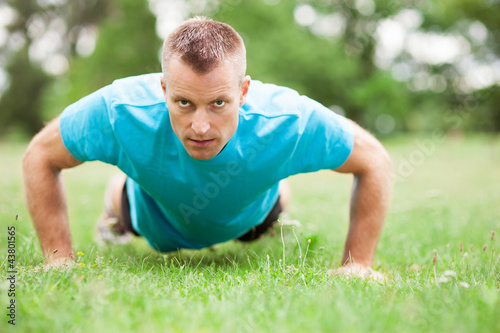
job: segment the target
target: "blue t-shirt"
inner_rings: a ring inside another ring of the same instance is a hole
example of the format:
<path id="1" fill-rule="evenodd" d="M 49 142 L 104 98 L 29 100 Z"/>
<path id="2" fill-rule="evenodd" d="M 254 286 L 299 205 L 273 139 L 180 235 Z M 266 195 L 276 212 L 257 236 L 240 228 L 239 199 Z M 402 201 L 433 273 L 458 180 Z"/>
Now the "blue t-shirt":
<path id="1" fill-rule="evenodd" d="M 246 102 L 239 110 L 239 123 L 236 131 L 219 155 L 207 160 L 197 160 L 190 157 L 172 130 L 168 110 L 160 83 L 160 74 L 150 74 L 118 80 L 66 108 L 60 118 L 60 129 L 63 141 L 69 152 L 80 161 L 98 160 L 115 165 L 128 175 L 127 186 L 133 227 L 156 250 L 166 252 L 182 248 L 202 248 L 239 237 L 264 220 L 278 199 L 278 182 L 291 175 L 323 169 L 335 169 L 342 165 L 350 154 L 353 144 L 353 131 L 346 120 L 318 103 L 290 89 L 256 81 L 251 82 Z"/>

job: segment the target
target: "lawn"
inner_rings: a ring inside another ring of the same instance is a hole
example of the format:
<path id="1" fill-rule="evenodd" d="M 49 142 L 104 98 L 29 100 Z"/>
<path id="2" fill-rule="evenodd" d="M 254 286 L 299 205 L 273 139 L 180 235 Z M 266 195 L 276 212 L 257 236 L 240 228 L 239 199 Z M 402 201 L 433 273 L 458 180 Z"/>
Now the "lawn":
<path id="1" fill-rule="evenodd" d="M 68 271 L 34 271 L 44 261 L 24 203 L 20 163 L 25 144 L 0 143 L 0 239 L 2 280 L 0 284 L 1 332 L 355 332 L 361 331 L 396 332 L 500 332 L 500 136 L 459 136 L 433 141 L 428 138 L 396 138 L 384 142 L 393 160 L 396 174 L 392 204 L 373 266 L 390 279 L 385 283 L 361 280 L 349 280 L 327 275 L 327 269 L 338 267 L 347 230 L 348 206 L 351 177 L 326 171 L 292 177 L 291 183 L 294 194 L 290 216 L 302 222 L 302 228 L 275 228 L 275 233 L 251 244 L 229 242 L 201 251 L 184 250 L 163 255 L 153 251 L 139 238 L 129 246 L 99 247 L 94 241 L 94 225 L 102 210 L 102 194 L 107 180 L 117 169 L 100 163 L 89 163 L 65 172 L 74 248 L 78 253 L 78 266 Z M 9 291 L 7 249 L 8 226 L 15 226 L 15 285 L 16 327 L 8 324 Z"/>

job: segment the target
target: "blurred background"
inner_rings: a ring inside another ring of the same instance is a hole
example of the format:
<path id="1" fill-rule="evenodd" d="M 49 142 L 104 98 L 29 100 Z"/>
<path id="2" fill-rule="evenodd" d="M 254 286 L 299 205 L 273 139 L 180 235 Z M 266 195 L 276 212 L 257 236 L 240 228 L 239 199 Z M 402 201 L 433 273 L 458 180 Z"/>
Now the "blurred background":
<path id="1" fill-rule="evenodd" d="M 437 129 L 447 132 L 500 132 L 500 0 L 494 0 L 308 0 L 10 0 L 0 2 L 0 140 L 4 141 L 29 138 L 70 104 L 118 78 L 161 71 L 159 56 L 163 38 L 182 21 L 195 15 L 205 15 L 232 25 L 244 37 L 248 55 L 248 73 L 252 78 L 291 87 L 358 122 L 381 138 L 402 133 L 430 133 Z"/>

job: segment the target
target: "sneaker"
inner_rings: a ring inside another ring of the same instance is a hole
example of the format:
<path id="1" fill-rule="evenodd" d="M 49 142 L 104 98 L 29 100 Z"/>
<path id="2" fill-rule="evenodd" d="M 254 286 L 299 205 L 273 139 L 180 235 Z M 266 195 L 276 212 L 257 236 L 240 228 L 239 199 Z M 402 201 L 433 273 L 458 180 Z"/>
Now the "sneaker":
<path id="1" fill-rule="evenodd" d="M 96 235 L 95 237 L 98 244 L 102 245 L 106 245 L 127 244 L 131 242 L 133 238 L 133 234 L 125 229 L 117 217 L 113 216 L 108 213 L 104 213 L 97 223 L 96 230 Z"/>

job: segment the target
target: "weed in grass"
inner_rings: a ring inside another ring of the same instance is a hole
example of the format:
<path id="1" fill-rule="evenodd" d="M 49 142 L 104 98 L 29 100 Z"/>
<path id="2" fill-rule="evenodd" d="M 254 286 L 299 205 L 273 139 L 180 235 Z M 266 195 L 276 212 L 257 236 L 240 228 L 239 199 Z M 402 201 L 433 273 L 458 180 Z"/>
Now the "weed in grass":
<path id="1" fill-rule="evenodd" d="M 282 243 L 283 259 L 282 257 L 283 263 L 283 267 L 286 267 L 285 254 L 285 244 L 283 232 L 283 228 L 284 222 L 283 218 L 281 218 L 278 220 L 280 227 L 281 239 Z"/>
<path id="2" fill-rule="evenodd" d="M 295 232 L 295 226 L 292 226 L 292 232 L 295 238 L 299 248 L 299 262 L 301 261 L 302 257 L 302 253 L 300 243 Z"/>
<path id="3" fill-rule="evenodd" d="M 308 239 L 307 244 L 307 246 L 303 261 L 302 262 L 302 269 L 304 269 L 304 265 L 306 261 L 307 256 L 311 242 L 311 239 Z"/>

